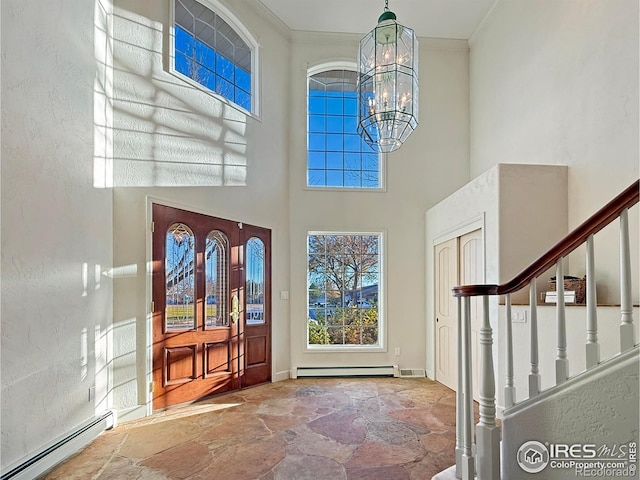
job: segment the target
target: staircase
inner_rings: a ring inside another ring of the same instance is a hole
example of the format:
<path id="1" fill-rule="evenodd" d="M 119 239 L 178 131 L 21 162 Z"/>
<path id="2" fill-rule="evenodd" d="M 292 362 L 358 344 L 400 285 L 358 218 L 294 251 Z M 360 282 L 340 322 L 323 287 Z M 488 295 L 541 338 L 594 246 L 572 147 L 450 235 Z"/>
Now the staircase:
<path id="1" fill-rule="evenodd" d="M 458 380 L 457 397 L 456 464 L 432 478 L 439 480 L 459 478 L 464 480 L 535 479 L 551 480 L 589 476 L 597 478 L 637 478 L 639 354 L 633 321 L 630 242 L 628 217 L 629 209 L 638 203 L 640 182 L 636 181 L 610 202 L 512 279 L 501 285 L 465 285 L 452 288 L 458 303 Z M 537 296 L 536 279 L 554 267 L 557 280 L 564 278 L 563 259 L 578 248 L 586 250 L 586 310 L 587 336 L 585 340 L 586 371 L 570 378 L 567 354 L 567 333 L 564 282 L 557 281 L 555 385 L 542 391 L 539 365 Z M 620 231 L 620 296 L 619 353 L 611 358 L 601 359 L 598 336 L 594 236 L 612 222 L 618 222 Z M 511 294 L 525 288 L 529 289 L 530 345 L 530 365 L 527 398 L 515 403 Z M 490 318 L 489 297 L 504 296 L 506 313 L 505 332 L 506 360 L 502 432 L 496 423 L 496 389 L 493 355 L 493 335 Z M 471 335 L 471 297 L 482 297 L 483 317 L 480 335 L 479 423 L 473 427 L 473 405 Z"/>

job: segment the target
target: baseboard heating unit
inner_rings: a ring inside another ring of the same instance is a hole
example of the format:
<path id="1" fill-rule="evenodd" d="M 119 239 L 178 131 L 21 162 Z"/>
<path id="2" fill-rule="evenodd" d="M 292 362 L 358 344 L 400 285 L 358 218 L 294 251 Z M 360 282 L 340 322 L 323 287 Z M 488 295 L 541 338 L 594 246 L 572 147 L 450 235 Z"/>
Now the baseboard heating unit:
<path id="1" fill-rule="evenodd" d="M 31 480 L 38 477 L 81 449 L 96 438 L 102 432 L 115 426 L 117 421 L 115 411 L 109 411 L 86 423 L 71 433 L 53 443 L 28 459 L 20 462 L 16 465 L 9 467 L 6 472 L 0 476 L 0 480 Z"/>
<path id="2" fill-rule="evenodd" d="M 363 376 L 367 377 L 380 376 L 397 376 L 398 367 L 390 365 L 388 366 L 344 366 L 322 367 L 295 367 L 292 372 L 292 378 L 309 377 L 344 377 Z"/>
<path id="3" fill-rule="evenodd" d="M 398 376 L 401 378 L 423 378 L 427 375 L 424 369 L 400 369 L 399 372 Z"/>

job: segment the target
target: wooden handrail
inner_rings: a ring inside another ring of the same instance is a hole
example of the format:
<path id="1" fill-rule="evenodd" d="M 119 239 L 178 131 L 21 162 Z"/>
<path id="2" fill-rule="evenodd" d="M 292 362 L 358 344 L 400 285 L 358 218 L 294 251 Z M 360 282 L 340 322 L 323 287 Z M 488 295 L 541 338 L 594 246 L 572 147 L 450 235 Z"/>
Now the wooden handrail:
<path id="1" fill-rule="evenodd" d="M 465 297 L 491 295 L 501 295 L 515 292 L 525 287 L 535 278 L 539 276 L 557 263 L 559 259 L 564 257 L 586 242 L 588 237 L 598 232 L 620 216 L 621 212 L 633 206 L 639 202 L 640 192 L 640 180 L 637 180 L 626 189 L 579 226 L 508 282 L 500 285 L 492 284 L 454 286 L 452 290 L 454 297 Z"/>

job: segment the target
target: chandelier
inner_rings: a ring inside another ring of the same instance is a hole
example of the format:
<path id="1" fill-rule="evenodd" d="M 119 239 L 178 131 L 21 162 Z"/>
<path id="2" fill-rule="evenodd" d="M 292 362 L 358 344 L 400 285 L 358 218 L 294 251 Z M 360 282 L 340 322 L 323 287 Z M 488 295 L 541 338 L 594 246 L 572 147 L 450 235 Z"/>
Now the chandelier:
<path id="1" fill-rule="evenodd" d="M 418 42 L 414 30 L 396 23 L 396 15 L 388 9 L 388 0 L 385 0 L 385 8 L 378 20 L 378 25 L 360 41 L 358 65 L 358 132 L 372 148 L 382 153 L 387 153 L 398 149 L 418 125 Z"/>

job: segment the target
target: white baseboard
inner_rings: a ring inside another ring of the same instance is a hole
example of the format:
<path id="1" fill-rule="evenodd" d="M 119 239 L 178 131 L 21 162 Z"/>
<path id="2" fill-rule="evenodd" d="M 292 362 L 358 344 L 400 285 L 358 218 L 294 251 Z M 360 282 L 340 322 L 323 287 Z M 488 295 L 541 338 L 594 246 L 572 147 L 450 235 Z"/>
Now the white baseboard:
<path id="1" fill-rule="evenodd" d="M 144 418 L 149 415 L 147 405 L 137 405 L 137 406 L 124 409 L 117 410 L 118 420 L 121 422 L 126 422 L 139 419 Z"/>
<path id="2" fill-rule="evenodd" d="M 290 378 L 290 370 L 284 370 L 286 371 L 276 372 L 274 378 L 273 377 L 273 382 L 277 382 L 286 380 Z"/>
<path id="3" fill-rule="evenodd" d="M 114 427 L 117 423 L 117 416 L 115 411 L 109 411 L 86 422 L 33 455 L 21 460 L 10 466 L 2 473 L 1 480 L 32 480 L 46 472 L 83 448 L 106 430 Z"/>

